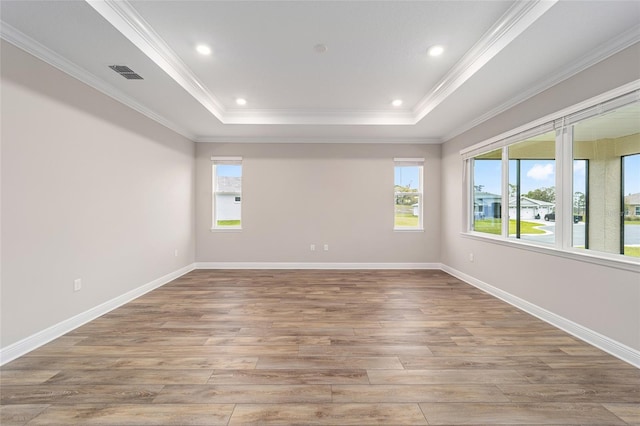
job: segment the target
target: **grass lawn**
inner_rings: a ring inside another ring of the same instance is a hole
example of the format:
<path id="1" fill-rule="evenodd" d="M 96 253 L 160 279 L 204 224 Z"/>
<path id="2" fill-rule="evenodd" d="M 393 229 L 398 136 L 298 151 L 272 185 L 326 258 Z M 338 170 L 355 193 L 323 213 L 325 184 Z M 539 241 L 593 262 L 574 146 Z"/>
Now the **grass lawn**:
<path id="1" fill-rule="evenodd" d="M 419 219 L 417 216 L 413 216 L 413 214 L 401 213 L 396 213 L 395 218 L 395 227 L 417 227 L 419 223 Z"/>
<path id="2" fill-rule="evenodd" d="M 419 224 L 419 220 L 418 216 L 413 216 L 413 207 L 410 205 L 401 205 L 395 204 L 395 228 L 410 227 L 417 227 Z"/>
<path id="3" fill-rule="evenodd" d="M 499 220 L 482 219 L 474 221 L 474 230 L 477 232 L 481 232 L 499 235 L 501 234 L 501 221 Z M 523 221 L 521 221 L 521 234 L 544 234 L 545 232 L 536 227 L 545 226 L 538 223 Z M 509 220 L 509 235 L 512 235 L 516 233 L 516 220 Z"/>
<path id="4" fill-rule="evenodd" d="M 625 246 L 624 249 L 624 254 L 628 256 L 635 257 L 640 257 L 640 247 L 636 246 Z"/>
<path id="5" fill-rule="evenodd" d="M 231 226 L 236 227 L 240 226 L 241 222 L 240 220 L 219 220 L 217 221 L 217 225 L 218 227 Z"/>

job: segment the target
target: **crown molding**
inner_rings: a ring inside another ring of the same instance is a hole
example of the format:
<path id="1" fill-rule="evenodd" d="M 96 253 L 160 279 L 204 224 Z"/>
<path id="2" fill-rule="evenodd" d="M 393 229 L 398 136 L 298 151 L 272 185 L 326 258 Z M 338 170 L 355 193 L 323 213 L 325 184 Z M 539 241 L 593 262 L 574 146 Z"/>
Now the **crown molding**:
<path id="1" fill-rule="evenodd" d="M 202 136 L 198 136 L 191 140 L 198 143 L 225 143 L 229 144 L 240 143 L 254 143 L 258 144 L 262 143 L 271 144 L 442 144 L 442 139 L 424 138 L 356 138 L 316 137 L 302 137 L 298 138 L 294 137 L 224 137 Z"/>
<path id="2" fill-rule="evenodd" d="M 447 74 L 432 91 L 423 98 L 412 111 L 399 112 L 395 111 L 331 111 L 320 113 L 316 111 L 264 110 L 227 110 L 170 47 L 164 41 L 127 0 L 84 0 L 128 39 L 219 120 L 222 124 L 261 124 L 326 125 L 415 125 L 456 90 L 556 3 L 558 0 L 539 0 L 515 3 L 502 17 Z"/>
<path id="3" fill-rule="evenodd" d="M 311 109 L 303 110 L 284 110 L 250 109 L 239 111 L 230 111 L 224 114 L 224 124 L 265 124 L 288 125 L 412 125 L 416 124 L 413 113 L 408 111 L 356 110 L 315 110 Z"/>
<path id="4" fill-rule="evenodd" d="M 516 2 L 481 38 L 443 78 L 414 108 L 416 122 L 420 121 L 468 80 L 501 51 L 552 7 L 556 4 L 558 0 L 535 0 L 537 1 Z"/>
<path id="5" fill-rule="evenodd" d="M 124 93 L 110 84 L 53 51 L 6 23 L 0 20 L 0 37 L 6 41 L 85 84 L 121 103 L 129 107 L 169 129 L 191 140 L 196 137 L 185 129 L 168 120 Z"/>
<path id="6" fill-rule="evenodd" d="M 449 96 L 492 58 L 555 4 L 557 0 L 548 1 L 542 0 L 516 3 L 451 70 L 436 86 L 432 92 L 423 98 L 413 111 L 391 111 L 375 110 L 371 111 L 301 110 L 226 110 L 180 59 L 126 0 L 86 0 L 88 4 L 130 40 L 224 124 L 362 125 L 414 125 Z M 216 143 L 379 143 L 402 144 L 437 144 L 445 142 L 488 120 L 632 45 L 640 41 L 640 25 L 603 44 L 577 62 L 459 128 L 441 138 L 329 138 L 223 137 L 193 134 L 138 102 L 115 87 L 82 68 L 0 20 L 0 37 L 10 43 L 179 134 L 195 142 Z"/>
<path id="7" fill-rule="evenodd" d="M 416 125 L 415 115 L 410 111 L 325 111 L 303 110 L 228 110 L 156 32 L 127 0 L 85 0 L 89 5 L 138 48 L 223 124 L 282 125 Z"/>
<path id="8" fill-rule="evenodd" d="M 640 25 L 638 25 L 610 40 L 596 48 L 579 60 L 542 81 L 525 91 L 469 122 L 464 126 L 457 129 L 453 132 L 444 136 L 441 141 L 446 142 L 531 98 L 585 70 L 635 44 L 640 42 Z"/>
<path id="9" fill-rule="evenodd" d="M 223 117 L 225 110 L 224 106 L 218 100 L 154 30 L 127 0 L 85 0 L 88 4 L 157 65 L 219 120 L 224 122 Z"/>

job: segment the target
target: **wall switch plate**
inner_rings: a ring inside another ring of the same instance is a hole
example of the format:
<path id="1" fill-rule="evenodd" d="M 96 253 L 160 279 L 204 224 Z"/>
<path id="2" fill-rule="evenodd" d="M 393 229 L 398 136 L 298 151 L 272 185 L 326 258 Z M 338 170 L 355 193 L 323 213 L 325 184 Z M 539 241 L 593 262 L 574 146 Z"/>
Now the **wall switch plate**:
<path id="1" fill-rule="evenodd" d="M 310 247 L 310 251 L 315 251 L 316 249 L 315 244 L 311 244 Z"/>
<path id="2" fill-rule="evenodd" d="M 175 249 L 174 254 L 175 257 L 178 257 L 178 249 Z"/>
<path id="3" fill-rule="evenodd" d="M 76 292 L 81 290 L 82 286 L 82 284 L 81 279 L 75 279 L 74 282 L 74 291 Z"/>
<path id="4" fill-rule="evenodd" d="M 328 251 L 329 250 L 329 246 L 328 244 L 324 244 L 324 251 Z"/>
<path id="5" fill-rule="evenodd" d="M 470 262 L 474 262 L 474 255 L 473 253 L 469 253 L 469 260 Z"/>

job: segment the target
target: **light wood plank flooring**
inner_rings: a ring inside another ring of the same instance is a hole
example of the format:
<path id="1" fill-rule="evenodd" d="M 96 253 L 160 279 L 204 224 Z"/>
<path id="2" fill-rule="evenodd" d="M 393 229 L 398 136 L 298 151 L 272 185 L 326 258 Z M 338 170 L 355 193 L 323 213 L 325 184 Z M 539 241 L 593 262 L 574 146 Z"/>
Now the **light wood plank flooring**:
<path id="1" fill-rule="evenodd" d="M 0 371 L 1 425 L 227 425 L 270 424 L 401 425 L 509 424 L 602 425 L 640 424 L 640 371 L 440 271 L 212 271 L 198 269 L 4 366 Z"/>

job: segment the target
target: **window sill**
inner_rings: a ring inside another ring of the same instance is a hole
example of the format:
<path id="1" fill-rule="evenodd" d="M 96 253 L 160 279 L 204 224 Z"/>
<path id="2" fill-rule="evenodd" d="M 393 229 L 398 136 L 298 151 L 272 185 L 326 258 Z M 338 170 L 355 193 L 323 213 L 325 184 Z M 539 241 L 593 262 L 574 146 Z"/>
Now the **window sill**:
<path id="1" fill-rule="evenodd" d="M 211 227 L 210 232 L 241 232 L 242 230 L 242 228 L 212 228 Z"/>
<path id="2" fill-rule="evenodd" d="M 501 237 L 495 237 L 474 232 L 461 232 L 462 237 L 529 251 L 590 263 L 613 268 L 635 272 L 640 272 L 640 258 L 630 258 L 615 255 L 611 255 L 582 249 L 564 250 L 555 247 L 538 245 L 522 241 L 507 240 Z"/>

